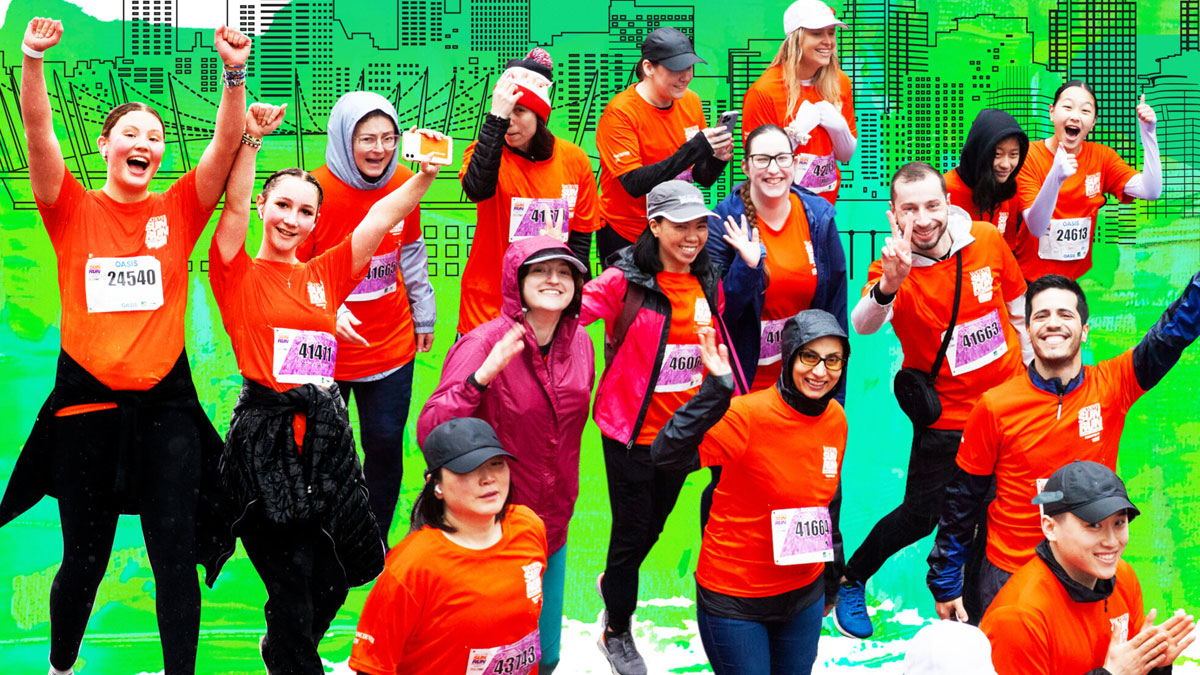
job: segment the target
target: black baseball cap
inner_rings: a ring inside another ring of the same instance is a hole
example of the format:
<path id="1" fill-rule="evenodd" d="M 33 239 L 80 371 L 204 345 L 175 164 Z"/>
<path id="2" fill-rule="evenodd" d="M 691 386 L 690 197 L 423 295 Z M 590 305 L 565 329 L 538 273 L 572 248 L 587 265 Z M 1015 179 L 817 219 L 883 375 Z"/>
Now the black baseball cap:
<path id="1" fill-rule="evenodd" d="M 707 63 L 696 55 L 691 40 L 679 30 L 671 27 L 661 27 L 651 32 L 644 40 L 641 47 L 641 56 L 672 71 L 681 71 L 698 63 Z"/>
<path id="2" fill-rule="evenodd" d="M 1076 460 L 1056 470 L 1047 481 L 1042 492 L 1033 498 L 1032 504 L 1042 505 L 1046 515 L 1051 516 L 1069 512 L 1088 523 L 1097 523 L 1122 510 L 1127 511 L 1129 521 L 1141 513 L 1129 500 L 1123 481 L 1111 470 L 1102 464 L 1090 461 Z"/>
<path id="3" fill-rule="evenodd" d="M 457 474 L 465 474 L 473 471 L 490 459 L 497 456 L 505 456 L 515 460 L 514 456 L 504 450 L 492 427 L 486 421 L 476 418 L 452 418 L 434 428 L 426 438 L 422 450 L 427 463 L 427 476 L 438 468 L 445 468 Z"/>

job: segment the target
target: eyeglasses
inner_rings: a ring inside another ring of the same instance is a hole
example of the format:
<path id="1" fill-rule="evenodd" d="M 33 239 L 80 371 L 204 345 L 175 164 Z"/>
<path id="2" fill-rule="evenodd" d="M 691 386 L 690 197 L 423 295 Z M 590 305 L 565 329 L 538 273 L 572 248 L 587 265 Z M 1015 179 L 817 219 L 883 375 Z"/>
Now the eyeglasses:
<path id="1" fill-rule="evenodd" d="M 816 366 L 819 363 L 824 362 L 826 370 L 833 372 L 842 370 L 847 360 L 839 354 L 831 354 L 823 358 L 818 354 L 812 351 L 805 350 L 800 353 L 798 358 L 802 364 L 811 368 Z"/>
<path id="2" fill-rule="evenodd" d="M 748 155 L 750 162 L 754 167 L 762 169 L 767 168 L 773 159 L 779 168 L 785 168 L 790 167 L 794 162 L 794 155 L 789 153 L 775 155 L 759 154 Z"/>
<path id="3" fill-rule="evenodd" d="M 377 136 L 364 135 L 355 137 L 355 143 L 358 148 L 362 150 L 373 150 L 377 145 L 381 145 L 384 150 L 392 150 L 396 148 L 398 141 L 398 135 L 392 134 Z"/>

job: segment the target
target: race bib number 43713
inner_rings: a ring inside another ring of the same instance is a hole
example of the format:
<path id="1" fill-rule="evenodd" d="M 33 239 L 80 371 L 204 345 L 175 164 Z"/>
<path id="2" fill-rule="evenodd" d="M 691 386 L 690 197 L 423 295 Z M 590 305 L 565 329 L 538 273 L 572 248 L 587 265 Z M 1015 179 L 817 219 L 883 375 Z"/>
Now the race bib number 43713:
<path id="1" fill-rule="evenodd" d="M 470 650 L 466 675 L 526 675 L 531 672 L 538 662 L 541 656 L 539 631 L 535 629 L 517 642 L 501 647 Z"/>

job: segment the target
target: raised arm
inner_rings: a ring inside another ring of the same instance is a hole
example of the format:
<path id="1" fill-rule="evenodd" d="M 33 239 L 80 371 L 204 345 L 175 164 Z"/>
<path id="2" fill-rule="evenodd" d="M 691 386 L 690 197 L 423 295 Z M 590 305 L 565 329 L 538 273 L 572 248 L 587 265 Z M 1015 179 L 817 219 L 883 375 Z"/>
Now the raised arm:
<path id="1" fill-rule="evenodd" d="M 60 146 L 54 132 L 51 108 L 43 68 L 43 52 L 58 44 L 62 36 L 63 28 L 61 21 L 36 16 L 28 24 L 22 42 L 23 60 L 20 103 L 22 119 L 25 133 L 31 186 L 35 196 L 45 204 L 53 204 L 58 198 L 65 170 L 65 165 Z"/>
<path id="2" fill-rule="evenodd" d="M 375 203 L 352 233 L 353 269 L 360 270 L 369 262 L 371 256 L 377 249 L 386 233 L 416 208 L 438 173 L 440 166 L 423 161 L 419 172 L 385 197 Z M 438 139 L 444 136 L 437 131 L 420 130 L 422 134 Z"/>
<path id="3" fill-rule="evenodd" d="M 246 107 L 245 84 L 245 65 L 251 53 L 251 42 L 248 37 L 231 28 L 222 26 L 215 30 L 214 46 L 224 65 L 224 86 L 216 117 L 213 138 L 198 162 L 196 172 L 196 188 L 198 201 L 204 208 L 212 208 L 218 203 L 225 188 L 235 158 L 241 154 L 241 138 Z M 251 175 L 253 172 L 253 159 L 251 159 Z"/>
<path id="4" fill-rule="evenodd" d="M 244 117 L 245 133 L 252 138 L 241 144 L 225 187 L 226 201 L 213 236 L 222 261 L 227 264 L 232 261 L 239 251 L 244 249 L 249 220 L 256 165 L 256 157 L 263 136 L 270 133 L 280 125 L 286 110 L 286 105 L 275 106 L 254 102 Z"/>

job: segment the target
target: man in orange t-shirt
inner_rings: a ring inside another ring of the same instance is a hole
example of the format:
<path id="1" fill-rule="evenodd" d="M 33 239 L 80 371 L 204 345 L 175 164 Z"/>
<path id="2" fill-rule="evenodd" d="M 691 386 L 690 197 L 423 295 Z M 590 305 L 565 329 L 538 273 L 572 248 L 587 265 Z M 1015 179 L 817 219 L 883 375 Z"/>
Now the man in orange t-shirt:
<path id="1" fill-rule="evenodd" d="M 1140 512 L 1129 500 L 1123 483 L 1108 467 L 1089 461 L 1074 461 L 1056 470 L 1046 482 L 1045 490 L 1033 500 L 1044 508 L 1039 527 L 1045 538 L 1036 546 L 1036 556 L 1023 566 L 999 594 L 980 626 L 992 644 L 992 658 L 997 672 L 1007 675 L 1045 675 L 1052 672 L 1068 675 L 1164 675 L 1195 638 L 1189 635 L 1196 626 L 1192 617 L 1178 612 L 1159 626 L 1154 625 L 1155 610 L 1143 616 L 1143 597 L 1136 574 L 1121 557 L 1129 538 L 1129 523 Z"/>
<path id="2" fill-rule="evenodd" d="M 993 225 L 971 222 L 965 211 L 950 207 L 943 175 L 927 164 L 914 162 L 901 168 L 893 178 L 890 218 L 893 233 L 879 259 L 871 264 L 862 297 L 851 314 L 851 323 L 860 334 L 872 334 L 890 321 L 904 352 L 903 366 L 926 378 L 940 359 L 932 386 L 942 409 L 932 422 L 915 421 L 904 499 L 900 506 L 880 520 L 847 563 L 835 618 L 843 633 L 865 639 L 874 632 L 865 610 L 864 584 L 892 554 L 930 534 L 939 520 L 944 487 L 954 475 L 954 458 L 971 403 L 982 393 L 1019 373 L 1028 344 L 1024 331 L 1024 284 L 1011 251 Z M 960 301 L 954 317 L 956 275 L 961 279 Z M 939 359 L 942 334 L 951 331 L 943 358 Z"/>
<path id="3" fill-rule="evenodd" d="M 1029 504 L 1054 469 L 1072 460 L 1092 460 L 1115 470 L 1119 444 L 1127 412 L 1142 394 L 1160 381 L 1200 331 L 1200 276 L 1198 272 L 1177 300 L 1134 348 L 1095 366 L 1083 366 L 1080 348 L 1088 333 L 1086 298 L 1076 282 L 1060 275 L 1047 275 L 1031 283 L 1027 292 L 1030 337 L 1035 357 L 1025 376 L 1016 377 L 984 394 L 971 411 L 957 456 L 958 472 L 948 487 L 938 533 L 929 561 L 928 584 L 936 599 L 939 616 L 964 618 L 960 569 L 970 553 L 970 537 L 982 515 L 991 482 L 996 481 L 995 499 L 988 508 L 986 556 L 980 574 L 979 612 L 984 611 L 1012 574 L 1034 557 L 1034 548 L 1041 537 L 1038 511 Z"/>
<path id="4" fill-rule="evenodd" d="M 678 179 L 708 187 L 714 183 L 733 155 L 732 130 L 720 128 L 708 129 L 699 97 L 686 87 L 693 77 L 693 65 L 705 62 L 695 54 L 691 41 L 677 29 L 663 26 L 649 34 L 643 44 L 637 70 L 638 81 L 610 100 L 597 124 L 596 143 L 601 163 L 600 186 L 600 213 L 603 224 L 597 235 L 597 249 L 602 266 L 616 250 L 633 243 L 647 226 L 645 196 L 657 185 L 669 180 Z"/>

